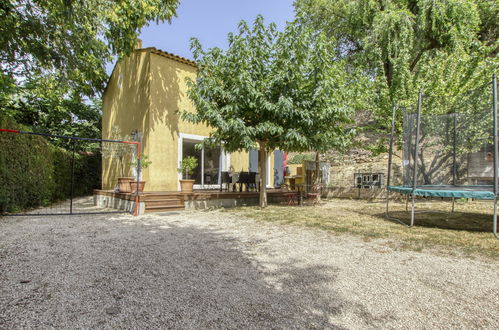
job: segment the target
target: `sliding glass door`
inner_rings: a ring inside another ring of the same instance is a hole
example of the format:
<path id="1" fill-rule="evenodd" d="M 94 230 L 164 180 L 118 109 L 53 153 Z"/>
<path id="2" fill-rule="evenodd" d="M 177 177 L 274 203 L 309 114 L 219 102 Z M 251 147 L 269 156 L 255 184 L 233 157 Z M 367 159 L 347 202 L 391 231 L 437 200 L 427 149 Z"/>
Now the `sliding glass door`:
<path id="1" fill-rule="evenodd" d="M 203 185 L 219 185 L 220 181 L 219 182 L 221 163 L 221 152 L 220 148 L 207 148 L 202 150 L 203 152 L 203 176 L 204 180 Z"/>
<path id="2" fill-rule="evenodd" d="M 185 173 L 182 173 L 182 179 L 194 179 L 196 184 L 202 184 L 202 173 L 201 168 L 202 150 L 195 149 L 195 146 L 198 142 L 191 141 L 187 140 L 183 140 L 182 147 L 182 159 L 189 157 L 195 157 L 198 161 L 197 167 L 193 170 L 193 174 L 188 177 L 186 177 Z"/>
<path id="3" fill-rule="evenodd" d="M 194 171 L 193 175 L 190 178 L 195 180 L 195 184 L 194 188 L 199 189 L 219 188 L 221 175 L 221 171 L 224 170 L 224 163 L 225 159 L 223 151 L 221 147 L 211 148 L 205 148 L 199 149 L 194 146 L 202 141 L 202 139 L 194 139 L 191 137 L 181 137 L 181 147 L 179 151 L 181 150 L 180 159 L 183 159 L 190 156 L 195 157 L 198 161 L 198 165 Z M 181 178 L 185 178 L 183 173 Z"/>

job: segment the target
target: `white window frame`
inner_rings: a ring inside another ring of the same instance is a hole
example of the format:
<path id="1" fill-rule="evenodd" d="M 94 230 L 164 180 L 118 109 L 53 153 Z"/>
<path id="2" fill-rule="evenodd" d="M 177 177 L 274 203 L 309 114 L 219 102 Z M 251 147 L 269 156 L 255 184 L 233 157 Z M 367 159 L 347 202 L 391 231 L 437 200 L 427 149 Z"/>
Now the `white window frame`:
<path id="1" fill-rule="evenodd" d="M 266 187 L 269 188 L 273 188 L 272 184 L 271 183 L 271 156 L 269 152 L 267 159 L 267 165 L 266 163 L 267 171 L 267 178 Z"/>
<path id="2" fill-rule="evenodd" d="M 186 140 L 190 141 L 201 142 L 209 137 L 207 136 L 195 135 L 193 134 L 179 133 L 178 140 L 178 168 L 180 168 L 181 161 L 183 158 L 183 141 Z M 201 152 L 201 158 L 200 162 L 201 168 L 201 184 L 195 184 L 193 188 L 196 189 L 216 189 L 220 188 L 220 184 L 214 184 L 204 185 L 204 147 Z M 227 171 L 228 167 L 228 161 L 230 164 L 230 154 L 226 154 L 226 153 L 223 147 L 219 147 L 221 148 L 219 163 L 220 169 L 218 175 L 218 182 L 222 181 L 221 180 L 221 171 Z M 179 181 L 182 177 L 182 173 L 177 173 L 178 179 Z M 180 191 L 180 182 L 178 182 L 178 191 Z"/>

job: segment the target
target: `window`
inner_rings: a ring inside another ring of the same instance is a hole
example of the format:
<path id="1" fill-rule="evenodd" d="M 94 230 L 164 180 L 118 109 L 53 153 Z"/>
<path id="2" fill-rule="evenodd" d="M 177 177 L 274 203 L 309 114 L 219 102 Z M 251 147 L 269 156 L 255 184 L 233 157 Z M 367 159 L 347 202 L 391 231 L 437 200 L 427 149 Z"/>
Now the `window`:
<path id="1" fill-rule="evenodd" d="M 355 173 L 354 176 L 354 187 L 357 188 L 371 189 L 374 188 L 380 188 L 383 186 L 384 178 L 384 174 L 382 173 Z"/>
<path id="2" fill-rule="evenodd" d="M 179 159 L 183 159 L 190 156 L 195 157 L 198 161 L 198 166 L 194 169 L 190 179 L 195 180 L 194 184 L 196 189 L 205 188 L 219 188 L 221 171 L 225 168 L 224 164 L 226 157 L 221 147 L 207 148 L 197 149 L 196 145 L 203 141 L 205 137 L 185 134 L 180 134 L 179 149 Z M 183 173 L 180 175 L 185 179 Z"/>

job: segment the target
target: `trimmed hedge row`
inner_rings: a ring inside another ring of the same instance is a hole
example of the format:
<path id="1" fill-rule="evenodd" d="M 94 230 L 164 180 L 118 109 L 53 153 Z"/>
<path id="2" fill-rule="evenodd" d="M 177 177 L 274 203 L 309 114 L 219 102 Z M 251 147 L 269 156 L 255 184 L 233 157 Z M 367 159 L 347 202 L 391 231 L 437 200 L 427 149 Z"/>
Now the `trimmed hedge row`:
<path id="1" fill-rule="evenodd" d="M 17 212 L 41 206 L 46 206 L 56 201 L 63 200 L 69 198 L 71 193 L 71 169 L 72 153 L 48 143 L 43 137 L 28 135 L 0 132 L 0 213 L 11 212 Z M 75 157 L 74 182 L 74 195 L 79 196 L 91 194 L 93 189 L 100 188 L 100 179 L 101 159 L 100 154 L 84 155 L 77 153 Z M 9 118 L 0 117 L 0 128 L 17 129 L 23 128 Z"/>

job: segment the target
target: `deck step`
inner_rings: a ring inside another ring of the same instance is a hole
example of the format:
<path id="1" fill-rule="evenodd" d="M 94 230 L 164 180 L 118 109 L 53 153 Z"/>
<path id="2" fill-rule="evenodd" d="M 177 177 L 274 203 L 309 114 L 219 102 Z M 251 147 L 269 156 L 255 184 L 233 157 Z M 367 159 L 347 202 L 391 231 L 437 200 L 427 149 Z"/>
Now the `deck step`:
<path id="1" fill-rule="evenodd" d="M 146 196 L 141 196 L 141 198 L 143 201 L 160 200 L 176 200 L 183 201 L 183 196 L 162 195 L 144 195 Z"/>
<path id="2" fill-rule="evenodd" d="M 169 205 L 165 206 L 163 205 L 161 206 L 156 206 L 146 207 L 145 212 L 146 213 L 164 212 L 169 211 L 176 211 L 185 210 L 185 206 L 175 205 Z"/>
<path id="3" fill-rule="evenodd" d="M 153 199 L 149 200 L 145 200 L 146 208 L 150 206 L 174 205 L 183 206 L 184 204 L 185 203 L 181 200 L 177 199 Z"/>

